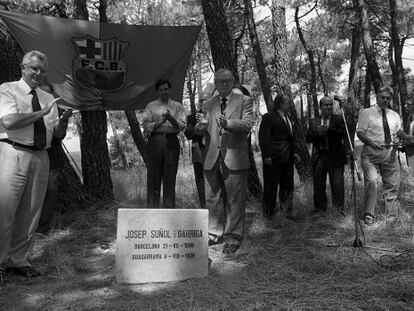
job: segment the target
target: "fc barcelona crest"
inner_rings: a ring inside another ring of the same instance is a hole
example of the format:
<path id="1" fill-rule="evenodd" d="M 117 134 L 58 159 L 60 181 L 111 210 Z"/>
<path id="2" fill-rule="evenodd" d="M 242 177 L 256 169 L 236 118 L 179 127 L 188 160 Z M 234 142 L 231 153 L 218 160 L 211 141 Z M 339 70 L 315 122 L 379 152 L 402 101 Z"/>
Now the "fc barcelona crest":
<path id="1" fill-rule="evenodd" d="M 128 42 L 122 42 L 116 39 L 104 40 L 99 40 L 89 36 L 73 38 L 71 39 L 77 50 L 77 55 L 73 62 L 73 76 L 75 81 L 84 87 L 96 89 L 102 91 L 115 91 L 123 87 L 126 81 L 126 74 L 127 66 L 123 58 L 125 51 L 128 46 Z"/>

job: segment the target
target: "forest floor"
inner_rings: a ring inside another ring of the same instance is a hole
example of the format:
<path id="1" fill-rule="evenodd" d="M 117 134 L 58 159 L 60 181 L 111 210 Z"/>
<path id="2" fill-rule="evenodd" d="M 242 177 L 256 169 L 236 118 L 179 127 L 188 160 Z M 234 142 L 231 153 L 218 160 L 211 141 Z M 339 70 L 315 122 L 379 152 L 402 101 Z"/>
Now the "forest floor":
<path id="1" fill-rule="evenodd" d="M 96 205 L 85 211 L 76 211 L 62 216 L 71 223 L 45 234 L 37 234 L 30 260 L 43 273 L 42 277 L 30 280 L 10 276 L 5 287 L 0 288 L 0 310 L 210 310 L 408 310 L 414 310 L 414 248 L 413 225 L 414 205 L 410 196 L 411 189 L 405 189 L 404 211 L 398 221 L 387 221 L 382 215 L 372 227 L 363 226 L 365 247 L 352 247 L 355 236 L 350 190 L 347 186 L 347 213 L 342 216 L 332 211 L 323 216 L 309 216 L 311 205 L 311 188 L 300 184 L 295 192 L 295 208 L 298 218 L 294 221 L 278 218 L 273 221 L 266 221 L 261 215 L 261 210 L 259 202 L 250 198 L 247 204 L 247 236 L 240 250 L 234 255 L 222 255 L 222 245 L 209 247 L 209 256 L 212 260 L 208 277 L 177 282 L 136 285 L 122 285 L 115 282 L 116 229 L 116 212 L 119 207 L 131 207 L 139 205 L 135 199 L 127 196 L 145 195 L 124 187 L 128 185 L 135 188 L 135 184 L 119 173 L 114 175 L 115 194 L 122 196 L 122 202 Z M 190 185 L 191 174 L 180 175 L 178 179 L 178 193 L 188 196 L 178 195 L 178 205 L 187 202 L 184 208 L 192 208 L 196 201 L 195 187 L 182 189 L 180 185 Z M 142 185 L 142 176 L 129 176 Z M 358 184 L 358 202 L 361 196 L 362 186 Z"/>

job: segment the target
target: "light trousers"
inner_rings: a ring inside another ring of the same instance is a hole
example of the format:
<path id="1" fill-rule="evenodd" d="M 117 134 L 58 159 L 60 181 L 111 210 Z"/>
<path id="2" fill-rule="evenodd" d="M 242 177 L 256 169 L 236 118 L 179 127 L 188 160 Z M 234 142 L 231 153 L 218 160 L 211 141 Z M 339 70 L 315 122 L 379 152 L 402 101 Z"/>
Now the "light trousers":
<path id="1" fill-rule="evenodd" d="M 364 146 L 361 155 L 361 164 L 364 176 L 364 182 L 365 192 L 363 202 L 364 212 L 374 215 L 375 209 L 377 203 L 378 193 L 377 179 L 379 175 L 382 177 L 383 189 L 383 193 L 382 195 L 385 201 L 386 211 L 387 215 L 394 215 L 398 213 L 398 206 L 397 202 L 400 182 L 400 169 L 397 157 L 392 158 L 391 154 L 392 150 L 373 150 L 372 148 Z"/>
<path id="2" fill-rule="evenodd" d="M 13 146 L 4 142 L 0 142 L 0 265 L 11 266 L 25 266 L 29 265 L 27 259 L 31 244 L 32 239 L 35 233 L 41 213 L 44 199 L 47 187 L 49 171 L 49 159 L 46 151 L 32 151 Z"/>
<path id="3" fill-rule="evenodd" d="M 222 160 L 220 155 L 212 170 L 204 170 L 206 181 L 206 207 L 209 211 L 209 239 L 216 240 L 223 235 L 226 240 L 236 240 L 241 243 L 244 235 L 245 211 L 248 170 L 231 170 L 227 168 Z"/>

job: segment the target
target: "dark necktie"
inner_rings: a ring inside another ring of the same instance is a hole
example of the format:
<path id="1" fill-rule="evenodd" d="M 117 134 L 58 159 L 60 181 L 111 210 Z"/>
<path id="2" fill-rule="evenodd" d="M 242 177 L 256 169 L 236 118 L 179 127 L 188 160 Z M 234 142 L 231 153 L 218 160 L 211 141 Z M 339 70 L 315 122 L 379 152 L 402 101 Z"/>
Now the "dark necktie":
<path id="1" fill-rule="evenodd" d="M 384 133 L 385 140 L 385 144 L 387 145 L 391 144 L 391 137 L 390 130 L 386 115 L 386 109 L 382 109 L 382 117 Z"/>
<path id="2" fill-rule="evenodd" d="M 289 133 L 292 134 L 292 132 L 289 121 L 287 115 L 288 114 L 284 114 L 284 118 L 287 126 L 289 130 Z"/>
<path id="3" fill-rule="evenodd" d="M 329 144 L 327 135 L 325 135 L 322 139 L 320 145 L 320 150 L 324 150 L 325 151 L 329 149 Z M 328 126 L 328 122 L 329 118 L 325 117 L 322 117 L 321 124 L 321 125 L 326 126 Z"/>
<path id="4" fill-rule="evenodd" d="M 34 147 L 35 147 L 40 150 L 45 148 L 46 144 L 46 129 L 43 117 L 38 120 L 34 122 Z M 31 90 L 32 98 L 32 106 L 33 112 L 35 112 L 41 110 L 41 107 L 35 90 Z"/>
<path id="5" fill-rule="evenodd" d="M 224 96 L 221 101 L 221 106 L 220 104 L 221 112 L 222 115 L 225 114 L 226 104 L 227 100 Z"/>

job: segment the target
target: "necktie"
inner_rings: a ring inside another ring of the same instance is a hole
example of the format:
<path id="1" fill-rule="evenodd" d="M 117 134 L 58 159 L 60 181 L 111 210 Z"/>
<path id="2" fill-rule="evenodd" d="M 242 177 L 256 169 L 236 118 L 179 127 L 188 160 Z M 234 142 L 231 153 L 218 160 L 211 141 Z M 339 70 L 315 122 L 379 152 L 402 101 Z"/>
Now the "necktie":
<path id="1" fill-rule="evenodd" d="M 221 106 L 220 104 L 221 111 L 222 116 L 225 112 L 227 99 L 224 97 L 223 97 L 221 101 Z"/>
<path id="2" fill-rule="evenodd" d="M 289 120 L 286 114 L 284 114 L 284 118 L 290 133 L 291 135 L 292 133 L 292 132 Z"/>
<path id="3" fill-rule="evenodd" d="M 382 112 L 382 116 L 383 126 L 384 132 L 385 144 L 388 145 L 391 143 L 391 137 L 390 130 L 386 115 L 386 109 L 383 109 Z"/>
<path id="4" fill-rule="evenodd" d="M 326 134 L 322 139 L 320 145 L 320 150 L 325 150 L 325 151 L 329 149 L 329 147 L 328 138 Z M 321 125 L 326 126 L 328 126 L 328 118 L 326 117 L 322 117 Z"/>
<path id="5" fill-rule="evenodd" d="M 44 122 L 43 117 L 38 120 L 34 122 L 34 147 L 35 147 L 40 150 L 45 148 L 46 144 L 46 128 Z M 41 110 L 41 107 L 35 90 L 31 90 L 32 98 L 32 106 L 33 112 Z"/>

